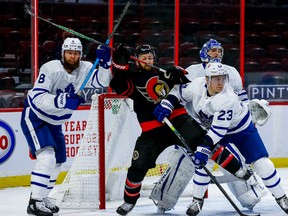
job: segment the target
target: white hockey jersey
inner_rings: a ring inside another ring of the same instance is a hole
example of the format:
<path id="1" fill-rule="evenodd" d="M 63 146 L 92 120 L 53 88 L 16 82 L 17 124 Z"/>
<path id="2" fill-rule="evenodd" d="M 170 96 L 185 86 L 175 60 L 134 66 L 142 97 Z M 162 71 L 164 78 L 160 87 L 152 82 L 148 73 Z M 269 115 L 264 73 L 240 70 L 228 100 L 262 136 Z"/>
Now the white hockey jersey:
<path id="1" fill-rule="evenodd" d="M 251 121 L 251 117 L 248 108 L 247 104 L 240 101 L 230 85 L 226 84 L 223 90 L 219 93 L 214 96 L 207 96 L 207 87 L 205 81 L 205 77 L 200 77 L 202 78 L 197 78 L 188 84 L 175 86 L 170 93 L 176 96 L 179 100 L 183 102 L 189 110 L 190 115 L 205 129 L 207 130 L 207 135 L 209 135 L 215 144 L 223 138 L 225 134 L 233 134 L 243 130 L 248 127 Z"/>
<path id="2" fill-rule="evenodd" d="M 238 95 L 240 100 L 244 102 L 248 102 L 249 101 L 247 93 L 243 88 L 242 85 L 242 80 L 240 75 L 236 68 L 225 64 L 223 64 L 223 65 L 227 72 L 229 76 L 229 83 L 233 89 L 236 94 Z M 192 81 L 196 78 L 205 76 L 205 69 L 202 63 L 198 64 L 191 65 L 185 69 L 188 73 L 187 75 L 186 75 L 189 80 Z"/>
<path id="3" fill-rule="evenodd" d="M 40 69 L 39 75 L 36 81 L 35 81 L 33 89 L 29 90 L 28 93 L 27 98 L 29 105 L 35 114 L 42 120 L 54 125 L 60 125 L 67 121 L 71 117 L 73 110 L 61 108 L 57 108 L 54 102 L 54 98 L 61 93 L 77 94 L 81 86 L 87 75 L 92 67 L 92 63 L 87 61 L 80 61 L 79 67 L 70 74 L 65 70 L 60 60 L 52 60 L 52 61 L 45 63 Z M 99 70 L 94 71 L 94 75 L 87 83 L 86 87 L 92 87 L 90 86 L 99 87 L 108 87 L 112 76 L 110 69 L 105 69 L 99 66 Z"/>

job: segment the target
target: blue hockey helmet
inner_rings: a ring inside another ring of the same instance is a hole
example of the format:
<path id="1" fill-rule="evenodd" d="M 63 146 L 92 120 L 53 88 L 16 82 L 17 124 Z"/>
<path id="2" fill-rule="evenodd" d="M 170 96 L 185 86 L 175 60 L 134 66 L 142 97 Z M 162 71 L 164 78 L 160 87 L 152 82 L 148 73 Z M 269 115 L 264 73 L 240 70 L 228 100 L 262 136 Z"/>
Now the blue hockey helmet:
<path id="1" fill-rule="evenodd" d="M 208 40 L 210 41 L 205 42 L 203 46 L 200 51 L 200 58 L 202 62 L 207 62 L 205 63 L 212 62 L 221 62 L 224 54 L 224 49 L 221 44 L 217 40 L 213 39 Z M 213 57 L 209 56 L 208 52 L 215 47 L 217 50 L 221 50 L 220 54 L 219 52 L 217 56 L 218 57 Z"/>

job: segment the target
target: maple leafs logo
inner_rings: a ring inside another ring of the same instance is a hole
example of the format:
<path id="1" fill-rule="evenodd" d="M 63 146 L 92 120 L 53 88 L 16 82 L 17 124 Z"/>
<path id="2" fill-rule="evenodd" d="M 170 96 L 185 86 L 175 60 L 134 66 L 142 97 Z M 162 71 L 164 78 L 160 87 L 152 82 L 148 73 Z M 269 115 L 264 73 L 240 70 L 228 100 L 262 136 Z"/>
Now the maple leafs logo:
<path id="1" fill-rule="evenodd" d="M 62 93 L 67 93 L 70 95 L 74 95 L 75 93 L 75 89 L 73 85 L 73 84 L 70 83 L 66 88 L 65 86 L 64 92 L 60 89 L 57 89 L 56 92 L 57 96 L 58 95 Z"/>
<path id="2" fill-rule="evenodd" d="M 205 127 L 210 127 L 212 123 L 213 119 L 214 116 L 212 115 L 213 116 L 209 116 L 206 114 L 201 110 L 200 110 L 198 114 L 199 117 L 202 123 Z"/>

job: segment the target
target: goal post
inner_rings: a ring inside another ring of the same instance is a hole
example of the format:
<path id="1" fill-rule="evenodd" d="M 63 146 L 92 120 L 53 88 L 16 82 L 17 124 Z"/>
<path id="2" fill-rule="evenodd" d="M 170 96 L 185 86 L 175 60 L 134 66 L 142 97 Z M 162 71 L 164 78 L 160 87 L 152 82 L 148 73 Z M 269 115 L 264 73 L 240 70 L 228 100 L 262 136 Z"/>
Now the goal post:
<path id="1" fill-rule="evenodd" d="M 130 166 L 133 152 L 136 141 L 141 132 L 140 126 L 133 108 L 133 100 L 120 96 L 113 93 L 107 93 L 103 94 L 93 94 L 91 106 L 87 119 L 87 125 L 76 156 L 62 184 L 58 186 L 57 190 L 53 196 L 61 207 L 106 209 L 106 200 L 114 200 L 123 199 L 124 186 L 128 167 Z M 164 151 L 159 157 L 156 162 L 156 167 L 149 170 L 142 184 L 141 195 L 145 196 L 144 191 L 147 191 L 146 196 L 149 196 L 154 184 L 160 177 L 167 167 L 175 149 L 173 145 Z"/>

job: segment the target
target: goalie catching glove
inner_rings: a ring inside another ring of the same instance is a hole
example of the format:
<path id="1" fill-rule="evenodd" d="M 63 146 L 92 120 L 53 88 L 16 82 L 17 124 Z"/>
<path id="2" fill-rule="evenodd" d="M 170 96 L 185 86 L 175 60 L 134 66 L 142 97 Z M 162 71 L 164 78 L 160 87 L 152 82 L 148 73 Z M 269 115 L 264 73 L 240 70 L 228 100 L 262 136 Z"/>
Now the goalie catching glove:
<path id="1" fill-rule="evenodd" d="M 255 123 L 261 126 L 265 124 L 270 116 L 271 116 L 271 110 L 269 106 L 269 102 L 263 99 L 259 100 L 260 99 L 253 99 L 249 102 L 248 106 L 251 113 L 253 123 Z"/>

